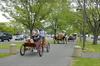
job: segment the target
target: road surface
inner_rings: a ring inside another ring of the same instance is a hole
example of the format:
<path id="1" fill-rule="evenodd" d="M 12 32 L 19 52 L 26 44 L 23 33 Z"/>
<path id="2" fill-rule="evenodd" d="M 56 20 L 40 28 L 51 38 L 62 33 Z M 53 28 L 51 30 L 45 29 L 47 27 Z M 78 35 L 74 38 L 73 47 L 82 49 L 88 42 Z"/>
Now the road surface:
<path id="1" fill-rule="evenodd" d="M 75 44 L 75 42 L 71 42 L 66 45 L 64 44 L 53 44 L 52 43 L 51 48 L 49 53 L 45 52 L 44 53 L 42 57 L 39 57 L 36 53 L 32 53 L 26 52 L 28 53 L 24 56 L 20 56 L 19 52 L 17 55 L 15 55 L 5 58 L 0 58 L 0 66 L 70 66 L 72 58 L 73 48 Z"/>

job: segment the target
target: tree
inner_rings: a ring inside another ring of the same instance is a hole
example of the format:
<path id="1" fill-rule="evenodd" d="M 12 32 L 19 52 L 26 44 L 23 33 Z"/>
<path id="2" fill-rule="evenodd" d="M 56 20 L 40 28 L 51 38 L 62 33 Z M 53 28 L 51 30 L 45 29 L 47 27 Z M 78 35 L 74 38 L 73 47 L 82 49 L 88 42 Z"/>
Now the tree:
<path id="1" fill-rule="evenodd" d="M 13 34 L 17 34 L 17 33 L 21 34 L 25 33 L 26 29 L 27 30 L 25 26 L 22 25 L 24 24 L 11 20 L 13 21 L 9 22 L 9 27 L 13 28 L 12 32 L 13 30 Z M 19 31 L 19 29 L 20 29 L 20 30 Z"/>
<path id="2" fill-rule="evenodd" d="M 46 18 L 46 15 L 50 12 L 49 8 L 50 9 L 49 5 L 50 6 L 48 3 L 48 0 L 1 0 L 0 4 L 2 5 L 1 11 L 2 9 L 3 12 L 7 12 L 10 16 L 16 20 L 16 22 L 22 23 L 23 25 L 27 27 L 28 30 L 29 28 L 30 32 L 30 36 L 32 35 L 32 31 L 34 27 L 35 29 L 35 24 L 39 24 L 37 23 Z M 1 4 L 3 3 L 6 5 Z"/>
<path id="3" fill-rule="evenodd" d="M 100 6 L 99 8 L 100 4 L 100 0 L 88 0 L 84 3 L 86 4 L 84 5 L 86 8 L 84 12 L 86 17 L 86 24 L 87 24 L 89 28 L 89 32 L 90 31 L 93 33 L 94 37 L 93 44 L 96 45 L 97 44 L 98 36 L 100 33 Z M 78 2 L 83 2 L 80 0 L 78 0 Z M 80 4 L 82 8 L 82 3 L 80 3 Z"/>
<path id="4" fill-rule="evenodd" d="M 67 1 L 60 0 L 62 1 L 57 1 L 54 5 L 52 9 L 52 12 L 51 12 L 49 17 L 50 21 L 48 22 L 51 22 L 51 26 L 53 26 L 54 30 L 56 28 L 58 32 L 60 31 L 61 33 L 62 30 L 66 30 L 69 26 L 68 27 L 69 24 L 72 25 L 70 24 L 76 20 L 74 19 L 72 14 L 74 13 L 70 11 L 69 5 L 69 1 L 65 0 Z"/>
<path id="5" fill-rule="evenodd" d="M 89 28 L 90 26 L 90 29 L 92 32 L 94 36 L 93 44 L 96 45 L 97 44 L 98 36 L 100 33 L 100 6 L 99 8 L 100 4 L 100 0 L 95 0 L 91 1 L 89 0 L 89 3 L 87 3 L 89 7 L 89 10 L 88 8 L 86 15 L 87 13 L 88 23 L 87 21 Z"/>
<path id="6" fill-rule="evenodd" d="M 14 34 L 14 31 L 13 33 L 14 29 L 14 28 L 11 27 L 7 24 L 9 23 L 0 23 L 0 31 L 4 32 L 8 32 L 12 34 Z"/>

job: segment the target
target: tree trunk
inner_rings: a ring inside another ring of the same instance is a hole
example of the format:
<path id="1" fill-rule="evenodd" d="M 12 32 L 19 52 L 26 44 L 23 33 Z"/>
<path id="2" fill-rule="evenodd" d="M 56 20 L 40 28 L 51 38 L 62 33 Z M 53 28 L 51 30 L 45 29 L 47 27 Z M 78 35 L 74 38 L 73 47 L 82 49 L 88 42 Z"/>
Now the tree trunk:
<path id="1" fill-rule="evenodd" d="M 81 37 L 82 34 L 82 31 L 80 31 L 79 38 L 81 43 L 82 39 L 82 35 Z"/>
<path id="2" fill-rule="evenodd" d="M 79 38 L 80 36 L 80 42 L 82 42 L 82 38 L 80 34 Z"/>
<path id="3" fill-rule="evenodd" d="M 93 45 L 97 45 L 98 35 L 95 35 L 94 33 L 93 44 Z"/>
<path id="4" fill-rule="evenodd" d="M 54 35 L 56 38 L 56 29 L 54 29 Z M 54 39 L 54 44 L 56 44 L 56 39 Z"/>
<path id="5" fill-rule="evenodd" d="M 85 48 L 86 38 L 86 34 L 84 32 L 83 37 L 83 45 L 82 50 L 86 49 Z"/>
<path id="6" fill-rule="evenodd" d="M 32 29 L 30 29 L 30 38 L 32 38 Z"/>

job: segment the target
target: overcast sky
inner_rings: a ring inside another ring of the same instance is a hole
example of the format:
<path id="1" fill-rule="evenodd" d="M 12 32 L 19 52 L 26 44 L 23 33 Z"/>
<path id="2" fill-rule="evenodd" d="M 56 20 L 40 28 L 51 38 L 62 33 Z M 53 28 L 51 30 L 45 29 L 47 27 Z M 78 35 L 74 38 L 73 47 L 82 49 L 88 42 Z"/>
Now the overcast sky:
<path id="1" fill-rule="evenodd" d="M 0 22 L 9 22 L 8 18 L 7 20 L 3 15 L 2 17 L 2 12 L 0 10 Z M 76 7 L 75 0 L 72 0 L 73 3 L 71 4 L 72 8 Z"/>
<path id="2" fill-rule="evenodd" d="M 2 17 L 2 12 L 0 10 L 0 22 L 9 22 L 8 18 L 7 20 L 3 15 Z"/>

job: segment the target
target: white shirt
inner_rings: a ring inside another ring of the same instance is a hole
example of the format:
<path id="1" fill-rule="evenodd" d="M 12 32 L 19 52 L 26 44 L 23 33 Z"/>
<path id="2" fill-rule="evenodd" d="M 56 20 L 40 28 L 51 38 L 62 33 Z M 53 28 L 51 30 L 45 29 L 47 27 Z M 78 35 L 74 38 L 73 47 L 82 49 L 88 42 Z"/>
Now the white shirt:
<path id="1" fill-rule="evenodd" d="M 40 36 L 45 37 L 45 31 L 43 30 L 39 32 Z"/>

